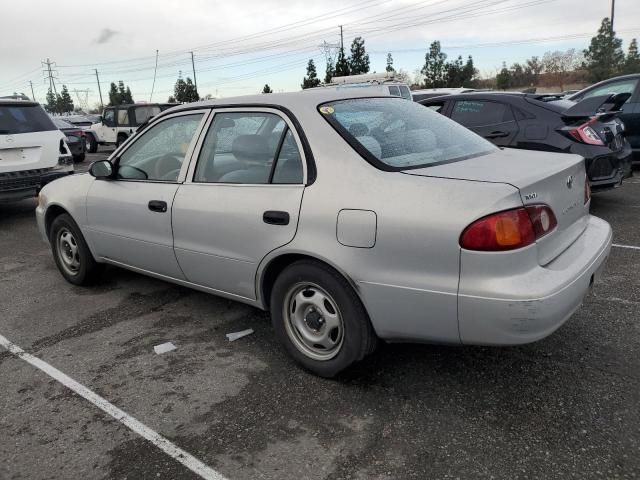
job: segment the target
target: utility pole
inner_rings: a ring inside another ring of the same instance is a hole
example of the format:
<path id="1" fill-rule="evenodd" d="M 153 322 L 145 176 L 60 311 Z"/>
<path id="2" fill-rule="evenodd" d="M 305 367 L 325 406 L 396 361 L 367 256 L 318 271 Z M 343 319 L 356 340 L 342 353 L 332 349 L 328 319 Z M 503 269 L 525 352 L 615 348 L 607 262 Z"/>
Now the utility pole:
<path id="1" fill-rule="evenodd" d="M 155 84 L 157 72 L 158 58 L 158 54 L 159 52 L 157 48 L 156 53 L 155 64 L 154 75 L 151 92 L 149 101 L 151 104 L 153 93 L 155 88 Z"/>
<path id="2" fill-rule="evenodd" d="M 342 52 L 344 52 L 343 34 L 343 27 L 344 26 L 340 25 L 340 47 Z"/>
<path id="3" fill-rule="evenodd" d="M 612 0 L 611 7 L 611 29 L 613 33 L 614 25 L 615 5 L 615 0 Z"/>
<path id="4" fill-rule="evenodd" d="M 34 93 L 32 81 L 30 79 L 29 84 L 31 88 L 32 96 L 32 98 L 35 102 L 36 100 L 35 95 Z"/>
<path id="5" fill-rule="evenodd" d="M 194 80 L 194 82 L 196 93 L 198 89 L 197 87 L 197 83 L 195 67 L 194 60 L 194 54 L 192 50 L 191 53 L 191 57 Z"/>
<path id="6" fill-rule="evenodd" d="M 49 88 L 57 97 L 57 93 L 53 76 L 53 72 L 51 66 L 52 63 L 48 57 L 46 61 L 42 63 L 47 66 L 46 67 L 46 72 L 49 79 Z"/>
<path id="7" fill-rule="evenodd" d="M 104 108 L 103 100 L 102 96 L 100 83 L 99 79 L 98 70 L 96 69 L 94 69 L 96 76 L 97 84 L 99 92 L 100 102 L 102 111 Z"/>

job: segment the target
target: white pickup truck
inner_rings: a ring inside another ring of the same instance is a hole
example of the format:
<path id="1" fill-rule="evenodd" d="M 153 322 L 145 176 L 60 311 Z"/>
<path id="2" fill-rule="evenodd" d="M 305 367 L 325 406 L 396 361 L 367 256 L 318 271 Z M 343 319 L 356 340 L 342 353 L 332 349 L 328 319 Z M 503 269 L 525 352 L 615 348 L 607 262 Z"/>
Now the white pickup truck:
<path id="1" fill-rule="evenodd" d="M 135 133 L 138 127 L 147 120 L 163 111 L 176 105 L 169 103 L 149 103 L 145 104 L 124 104 L 105 108 L 101 117 L 101 121 L 93 125 L 85 130 L 86 137 L 86 150 L 91 153 L 95 153 L 99 145 L 114 145 L 118 146 Z"/>

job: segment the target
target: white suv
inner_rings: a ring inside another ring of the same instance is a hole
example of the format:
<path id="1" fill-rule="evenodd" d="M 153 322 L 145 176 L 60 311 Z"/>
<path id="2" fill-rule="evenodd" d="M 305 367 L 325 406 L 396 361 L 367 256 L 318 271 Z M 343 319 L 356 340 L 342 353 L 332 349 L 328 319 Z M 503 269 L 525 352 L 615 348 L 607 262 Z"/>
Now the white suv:
<path id="1" fill-rule="evenodd" d="M 152 117 L 167 109 L 177 105 L 169 103 L 154 103 L 150 104 L 124 104 L 105 108 L 99 122 L 92 125 L 85 130 L 86 146 L 86 150 L 90 153 L 95 153 L 99 145 L 105 145 L 114 144 L 118 146 L 135 133 L 138 127 Z"/>
<path id="2" fill-rule="evenodd" d="M 12 201 L 35 196 L 44 185 L 57 178 L 74 173 L 73 158 L 65 140 L 65 136 L 54 124 L 39 103 L 22 100 L 0 99 L 0 201 Z"/>

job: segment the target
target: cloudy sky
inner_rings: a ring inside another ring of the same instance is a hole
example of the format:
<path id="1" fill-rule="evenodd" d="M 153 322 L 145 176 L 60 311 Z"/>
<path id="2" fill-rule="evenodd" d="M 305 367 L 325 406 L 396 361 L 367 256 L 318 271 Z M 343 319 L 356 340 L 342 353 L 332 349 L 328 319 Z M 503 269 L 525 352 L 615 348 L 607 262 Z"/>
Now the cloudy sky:
<path id="1" fill-rule="evenodd" d="M 94 69 L 98 69 L 104 95 L 111 81 L 122 80 L 131 87 L 136 101 L 149 101 L 153 89 L 153 101 L 166 101 L 180 72 L 185 76 L 192 76 L 190 51 L 194 52 L 196 71 L 200 93 L 227 97 L 260 92 L 266 82 L 276 91 L 298 90 L 309 58 L 315 59 L 320 77 L 324 74 L 325 56 L 321 45 L 325 42 L 330 45 L 339 41 L 339 25 L 343 25 L 346 45 L 357 35 L 363 35 L 370 55 L 372 70 L 383 71 L 387 52 L 392 52 L 396 67 L 412 73 L 423 64 L 425 51 L 433 40 L 440 40 L 448 56 L 471 55 L 483 75 L 492 75 L 504 60 L 509 64 L 549 50 L 584 48 L 604 17 L 610 14 L 611 0 L 325 0 L 321 2 L 305 0 L 246 0 L 242 1 L 186 0 L 167 2 L 155 0 L 103 0 L 55 2 L 48 0 L 23 0 L 19 2 L 3 2 L 0 35 L 0 95 L 18 91 L 30 94 L 29 80 L 33 82 L 36 98 L 42 102 L 48 88 L 41 63 L 48 58 L 55 63 L 53 70 L 58 88 L 65 83 L 70 90 L 88 90 L 88 101 L 92 107 L 99 99 Z M 630 38 L 640 37 L 640 11 L 637 0 L 616 0 L 615 28 L 627 48 Z M 160 52 L 155 88 L 153 83 L 156 49 Z"/>

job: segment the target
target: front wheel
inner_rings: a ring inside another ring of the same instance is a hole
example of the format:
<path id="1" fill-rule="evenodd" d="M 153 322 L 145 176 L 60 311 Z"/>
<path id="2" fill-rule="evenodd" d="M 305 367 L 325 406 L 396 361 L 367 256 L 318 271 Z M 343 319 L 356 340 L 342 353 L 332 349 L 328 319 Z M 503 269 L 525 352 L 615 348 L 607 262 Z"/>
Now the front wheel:
<path id="1" fill-rule="evenodd" d="M 377 339 L 363 305 L 351 286 L 341 274 L 321 263 L 307 260 L 294 263 L 285 269 L 276 280 L 271 295 L 271 315 L 274 328 L 279 339 L 291 355 L 307 369 L 323 377 L 332 377 L 349 366 L 375 350 Z"/>
<path id="2" fill-rule="evenodd" d="M 53 220 L 49 233 L 49 240 L 57 267 L 64 278 L 71 283 L 77 285 L 87 285 L 93 283 L 99 276 L 102 265 L 95 261 L 78 226 L 68 214 L 61 214 Z"/>

